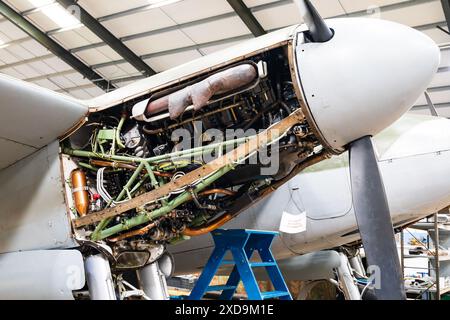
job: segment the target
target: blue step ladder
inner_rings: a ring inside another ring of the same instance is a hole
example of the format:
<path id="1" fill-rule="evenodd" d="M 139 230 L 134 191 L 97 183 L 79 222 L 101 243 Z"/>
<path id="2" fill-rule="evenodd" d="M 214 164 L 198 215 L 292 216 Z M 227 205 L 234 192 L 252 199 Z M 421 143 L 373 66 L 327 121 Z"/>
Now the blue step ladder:
<path id="1" fill-rule="evenodd" d="M 272 242 L 279 232 L 248 230 L 217 230 L 212 233 L 215 244 L 215 248 L 210 257 L 202 273 L 187 300 L 201 300 L 205 293 L 216 291 L 223 292 L 218 300 L 231 300 L 234 295 L 241 279 L 246 290 L 249 300 L 265 300 L 270 299 L 293 300 L 271 251 Z M 275 290 L 270 292 L 261 292 L 258 285 L 253 269 L 256 268 L 265 268 Z M 210 286 L 211 281 L 216 274 L 219 268 L 225 265 L 235 265 L 225 286 Z M 250 262 L 255 251 L 259 253 L 262 262 Z M 229 250 L 232 253 L 233 261 L 223 260 Z"/>

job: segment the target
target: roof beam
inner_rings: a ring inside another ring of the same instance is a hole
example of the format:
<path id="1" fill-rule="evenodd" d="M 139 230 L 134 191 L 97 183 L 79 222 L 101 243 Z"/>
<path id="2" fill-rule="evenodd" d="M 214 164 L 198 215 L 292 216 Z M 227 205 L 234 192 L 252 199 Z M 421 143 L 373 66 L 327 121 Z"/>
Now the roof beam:
<path id="1" fill-rule="evenodd" d="M 444 13 L 449 30 L 450 32 L 450 0 L 441 0 L 442 5 Z"/>
<path id="2" fill-rule="evenodd" d="M 110 85 L 108 81 L 104 79 L 96 72 L 74 56 L 68 51 L 49 37 L 26 19 L 5 3 L 0 0 L 0 13 L 12 23 L 30 36 L 77 71 L 85 77 L 95 83 L 99 87 L 105 91 L 109 91 L 111 89 L 115 89 L 115 87 Z"/>
<path id="3" fill-rule="evenodd" d="M 74 0 L 56 0 L 59 4 L 66 8 L 70 6 L 77 6 L 80 10 L 80 21 L 91 31 L 97 36 L 101 39 L 135 68 L 140 72 L 147 76 L 151 76 L 157 73 L 142 60 L 120 40 L 117 38 L 96 19 L 92 16 Z"/>
<path id="4" fill-rule="evenodd" d="M 237 41 L 247 40 L 252 38 L 251 34 L 229 38 L 183 47 L 174 49 L 164 50 L 153 53 L 140 56 L 141 60 L 145 60 L 166 55 L 193 50 L 200 50 L 205 47 L 224 44 Z M 53 53 L 48 55 L 46 55 L 18 61 L 18 62 L 0 66 L 0 71 L 4 69 L 47 59 L 53 57 Z M 95 70 L 99 68 L 111 66 L 118 64 L 125 63 L 125 59 L 122 59 L 91 65 L 91 68 Z M 422 31 L 435 28 L 438 26 L 445 26 L 446 22 L 442 20 L 441 22 L 428 24 L 416 27 L 415 29 Z M 99 43 L 97 44 L 89 45 L 68 50 L 72 53 L 79 52 L 91 48 L 99 47 L 103 45 L 103 43 Z M 48 76 L 59 75 L 59 73 L 44 75 L 45 77 Z M 116 83 L 112 79 L 109 83 Z M 445 48 L 441 48 L 441 50 L 449 50 Z M 275 30 L 267 30 L 270 32 Z M 27 41 L 30 38 L 26 38 Z"/>
<path id="5" fill-rule="evenodd" d="M 252 33 L 256 37 L 261 36 L 267 33 L 252 13 L 252 12 L 245 4 L 242 0 L 227 0 L 227 1 L 236 13 Z"/>
<path id="6" fill-rule="evenodd" d="M 166 55 L 184 52 L 191 50 L 200 50 L 205 47 L 225 44 L 233 42 L 252 39 L 253 38 L 251 34 L 240 36 L 218 40 L 213 41 L 200 44 L 190 45 L 192 46 L 183 47 L 172 49 L 165 50 L 153 53 L 142 55 L 141 58 L 145 60 Z M 122 60 L 117 60 L 115 61 L 111 61 L 103 63 L 92 65 L 92 68 L 96 69 L 111 66 L 125 62 Z"/>
<path id="7" fill-rule="evenodd" d="M 122 37 L 118 40 L 125 42 L 132 40 L 176 30 L 200 25 L 209 22 L 217 20 L 229 18 L 235 16 L 236 12 L 230 12 L 228 13 L 222 14 L 193 21 L 149 31 Z M 148 10 L 148 5 L 136 8 L 102 17 L 97 19 L 99 22 L 112 20 L 124 16 Z M 293 2 L 293 0 L 281 0 L 256 6 L 250 9 L 252 13 L 277 7 L 288 4 Z M 434 0 L 410 0 L 410 2 L 404 2 L 383 6 L 381 10 L 386 11 L 400 9 L 409 5 L 429 2 Z M 72 53 L 104 46 L 103 42 L 95 43 L 75 48 L 68 50 Z M 349 16 L 356 17 L 367 15 L 366 9 L 348 14 L 344 14 L 331 17 L 329 18 L 337 18 Z M 439 25 L 445 24 L 445 21 L 437 23 L 429 24 L 420 27 L 429 28 L 434 28 Z M 23 38 L 6 43 L 8 44 L 19 44 L 28 40 L 28 38 Z M 47 35 L 51 35 L 62 31 L 62 29 L 55 29 L 47 32 Z M 20 13 L 24 16 L 28 11 Z M 0 23 L 2 20 L 0 17 Z"/>

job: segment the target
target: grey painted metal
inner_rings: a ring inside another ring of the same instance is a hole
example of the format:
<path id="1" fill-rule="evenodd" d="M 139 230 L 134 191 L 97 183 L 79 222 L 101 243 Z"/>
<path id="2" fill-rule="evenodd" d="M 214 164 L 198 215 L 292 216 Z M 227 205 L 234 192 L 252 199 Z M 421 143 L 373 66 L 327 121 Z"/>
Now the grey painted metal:
<path id="1" fill-rule="evenodd" d="M 436 28 L 445 33 L 449 35 L 450 35 L 450 32 L 444 28 L 440 26 L 436 26 Z"/>
<path id="2" fill-rule="evenodd" d="M 193 45 L 180 48 L 165 50 L 149 54 L 142 55 L 141 59 L 145 60 L 163 56 L 173 54 L 194 50 L 200 50 L 206 47 L 219 45 L 251 39 L 252 35 L 243 35 L 239 36 Z M 27 81 L 37 81 L 55 76 L 65 75 L 73 73 L 73 71 L 70 70 L 44 75 L 36 77 L 23 79 Z M 146 77 L 142 75 L 135 75 L 122 78 L 109 79 L 110 83 L 115 84 L 119 83 L 144 79 Z M 97 64 L 90 66 L 94 69 L 97 69 L 111 66 L 127 62 L 123 59 L 102 63 Z M 33 59 L 23 60 L 10 65 L 0 66 L 0 70 L 15 66 L 18 66 L 23 64 L 35 62 L 40 60 L 40 58 L 31 58 Z M 72 49 L 73 52 L 85 50 L 84 47 Z M 443 67 L 439 69 L 439 72 L 446 72 L 448 68 Z M 436 24 L 424 25 L 428 28 L 434 28 Z M 50 58 L 54 55 L 41 56 L 42 59 Z M 68 88 L 69 91 L 76 89 L 75 87 L 73 88 Z M 434 88 L 429 88 L 430 91 L 437 90 Z M 440 22 L 440 24 L 445 24 L 445 22 Z M 85 48 L 88 49 L 90 45 Z M 273 29 L 268 31 L 274 31 Z M 102 42 L 100 45 L 104 45 Z M 419 29 L 420 27 L 415 28 Z"/>
<path id="3" fill-rule="evenodd" d="M 169 300 L 170 298 L 167 287 L 166 278 L 164 274 L 160 269 L 158 262 L 154 262 L 154 263 L 147 266 L 138 271 L 139 276 L 142 288 L 147 296 L 152 300 Z"/>
<path id="4" fill-rule="evenodd" d="M 349 259 L 349 262 L 353 270 L 359 275 L 365 277 L 366 275 L 366 274 L 362 261 L 361 257 L 358 253 L 358 255 L 354 256 Z"/>
<path id="5" fill-rule="evenodd" d="M 200 24 L 217 20 L 222 19 L 233 17 L 235 16 L 235 12 L 232 12 L 223 14 L 205 18 L 180 24 L 176 26 L 172 26 L 160 29 L 158 31 L 167 31 L 174 30 L 171 28 L 183 27 L 196 26 Z M 110 15 L 99 17 L 97 20 L 101 22 L 112 20 L 126 16 L 144 12 L 152 9 L 152 7 L 148 5 L 138 7 L 127 10 L 114 13 Z M 253 12 L 257 12 L 263 10 L 274 8 L 287 4 L 292 3 L 294 0 L 281 0 L 273 2 L 259 5 L 249 8 Z M 45 33 L 48 35 L 56 34 L 65 30 L 62 28 L 56 28 L 58 29 L 53 29 Z M 21 12 L 19 13 L 24 17 L 34 12 L 34 9 Z M 0 18 L 0 22 L 5 21 L 5 19 Z"/>
<path id="6" fill-rule="evenodd" d="M 23 17 L 4 2 L 0 0 L 0 13 L 7 18 L 7 19 L 42 45 L 88 79 L 92 81 L 99 87 L 105 91 L 108 91 L 115 88 L 109 84 L 109 83 L 93 70 L 78 59 L 56 42 Z"/>
<path id="7" fill-rule="evenodd" d="M 381 271 L 377 274 L 380 286 L 374 289 L 378 298 L 382 300 L 402 300 L 406 298 L 404 290 L 404 283 L 400 276 L 401 271 L 390 213 L 384 186 L 378 165 L 372 141 L 370 137 L 366 137 L 352 143 L 350 147 L 350 164 L 351 182 L 353 198 L 353 204 L 360 234 L 363 242 L 367 259 L 370 266 L 375 266 Z"/>
<path id="8" fill-rule="evenodd" d="M 0 300 L 74 300 L 72 291 L 82 289 L 85 284 L 85 275 L 84 271 L 83 258 L 80 252 L 75 250 L 49 250 L 45 251 L 34 251 L 9 253 L 0 255 Z"/>
<path id="9" fill-rule="evenodd" d="M 151 7 L 147 5 L 146 5 L 139 7 L 119 12 L 109 15 L 98 18 L 100 22 L 111 20 L 122 17 L 135 14 L 138 13 L 152 9 L 151 8 Z M 252 8 L 250 10 L 254 12 L 257 11 L 271 8 L 276 7 L 283 5 L 288 4 L 293 2 L 293 0 L 280 0 L 275 2 L 259 5 Z"/>
<path id="10" fill-rule="evenodd" d="M 350 264 L 348 259 L 346 255 L 342 253 L 339 253 L 340 263 L 337 269 L 338 277 L 345 296 L 346 300 L 361 300 L 361 295 L 357 286 L 355 282 L 355 278 L 353 276 Z"/>
<path id="11" fill-rule="evenodd" d="M 0 95 L 2 98 L 0 109 L 2 116 L 0 119 L 0 137 L 7 138 L 38 149 L 43 147 L 52 142 L 64 134 L 81 120 L 88 113 L 88 107 L 82 102 L 68 96 L 56 93 L 55 92 L 23 81 L 0 75 Z"/>
<path id="12" fill-rule="evenodd" d="M 0 95 L 2 98 L 2 102 L 0 106 L 0 143 L 4 152 L 0 152 L 0 170 L 7 167 L 52 142 L 65 133 L 83 118 L 87 114 L 88 110 L 87 106 L 75 99 L 29 83 L 6 76 L 0 75 Z M 4 147 L 10 145 L 12 146 L 7 148 Z"/>
<path id="13" fill-rule="evenodd" d="M 54 142 L 25 159 L 5 169 L 0 172 L 0 253 L 5 253 L 19 251 L 63 249 L 76 247 L 77 243 L 72 239 L 72 231 L 65 204 L 65 200 L 62 192 L 63 184 L 60 167 L 59 150 L 59 142 Z"/>
<path id="14" fill-rule="evenodd" d="M 400 258 L 401 264 L 402 276 L 404 279 L 405 275 L 405 249 L 405 244 L 404 229 L 402 229 L 400 233 Z"/>
<path id="15" fill-rule="evenodd" d="M 427 101 L 428 106 L 432 115 L 436 117 L 440 116 L 439 115 L 434 105 L 428 92 L 426 90 L 425 93 L 425 97 Z"/>
<path id="16" fill-rule="evenodd" d="M 228 18 L 234 16 L 234 13 L 227 13 L 225 14 L 198 20 L 164 28 L 141 33 L 123 37 L 118 40 L 124 42 L 166 32 L 197 25 L 220 19 Z M 144 60 L 159 56 L 192 50 L 198 50 L 204 47 L 218 45 L 241 40 L 250 39 L 251 35 L 241 35 L 243 36 L 232 37 L 196 45 L 162 51 L 141 56 L 140 58 Z M 0 70 L 25 64 L 46 59 L 53 57 L 53 54 L 22 60 L 15 63 L 0 66 Z M 74 53 L 101 47 L 105 45 L 104 41 L 70 49 L 67 51 Z M 256 12 L 260 10 L 266 9 L 280 5 L 284 2 L 289 3 L 294 2 L 291 0 L 287 1 L 281 1 L 262 5 L 251 8 L 252 12 Z M 90 68 L 95 69 L 125 63 L 126 59 L 122 59 L 94 65 Z M 440 21 L 442 22 L 428 24 L 415 27 L 417 29 L 422 31 L 434 28 L 437 26 L 442 26 L 446 25 L 446 21 Z M 28 37 L 6 43 L 9 45 L 19 44 L 29 40 Z M 366 11 L 361 11 L 357 13 L 360 15 Z M 111 83 L 116 83 L 122 81 L 111 81 Z M 59 75 L 59 73 L 55 73 L 51 75 Z M 396 5 L 392 8 L 397 9 L 397 5 Z M 388 8 L 391 6 L 386 6 L 382 8 Z M 268 30 L 268 32 L 275 31 L 275 30 Z M 339 17 L 343 17 L 343 15 L 338 16 Z"/>
<path id="17" fill-rule="evenodd" d="M 72 90 L 76 90 L 87 89 L 94 88 L 95 86 L 91 84 L 84 84 L 86 85 L 81 85 L 69 87 L 63 88 L 56 90 L 56 92 L 64 93 L 69 94 Z"/>
<path id="18" fill-rule="evenodd" d="M 450 90 L 450 85 L 447 85 L 443 86 L 431 87 L 426 90 L 429 92 L 440 92 Z"/>
<path id="19" fill-rule="evenodd" d="M 434 104 L 435 107 L 439 114 L 439 109 L 449 108 L 450 106 L 450 102 L 448 103 L 442 103 Z M 424 110 L 429 109 L 429 106 L 427 105 L 418 105 L 413 107 L 412 111 L 419 110 Z"/>
<path id="20" fill-rule="evenodd" d="M 54 57 L 54 54 L 50 53 L 42 56 L 35 57 L 28 59 L 22 59 L 14 63 L 12 63 L 0 66 L 0 70 L 11 68 L 23 65 L 24 64 L 33 63 L 39 61 L 40 61 Z M 29 40 L 28 36 L 25 40 Z M 13 45 L 14 45 L 14 43 L 10 44 Z"/>
<path id="21" fill-rule="evenodd" d="M 139 7 L 119 12 L 114 13 L 109 15 L 98 18 L 100 22 L 111 20 L 122 17 L 142 12 L 150 9 L 150 6 L 146 5 Z M 254 12 L 277 7 L 284 5 L 289 4 L 294 2 L 294 0 L 282 0 L 264 4 L 260 5 L 250 8 L 251 11 Z M 412 0 L 405 2 L 390 4 L 382 7 L 381 10 L 393 10 L 411 5 L 412 4 L 417 4 L 429 2 L 433 2 L 435 0 Z M 367 14 L 367 10 L 361 10 L 348 14 L 348 15 Z M 347 16 L 346 14 L 338 16 Z"/>
<path id="22" fill-rule="evenodd" d="M 212 46 L 220 45 L 243 40 L 247 40 L 252 38 L 251 34 L 231 38 L 218 40 L 190 46 L 179 48 L 166 50 L 141 56 L 141 58 L 145 60 L 162 56 L 193 50 L 200 50 L 205 47 Z M 104 63 L 98 64 L 91 66 L 95 69 L 101 68 L 123 63 L 126 62 L 123 60 L 115 60 L 117 61 L 112 61 Z"/>
<path id="23" fill-rule="evenodd" d="M 175 266 L 175 262 L 173 257 L 169 252 L 165 252 L 163 256 L 158 259 L 158 266 L 161 272 L 165 277 L 166 279 L 171 277 L 173 275 Z"/>
<path id="24" fill-rule="evenodd" d="M 437 300 L 441 300 L 441 293 L 440 295 L 441 289 L 440 268 L 439 243 L 440 245 L 439 236 L 439 232 L 440 234 L 439 228 L 438 213 L 434 213 L 434 230 L 435 230 L 433 239 L 434 245 L 434 257 L 435 255 L 434 264 L 434 270 L 436 282 L 436 290 L 435 299 Z"/>
<path id="25" fill-rule="evenodd" d="M 98 255 L 90 256 L 85 259 L 85 264 L 86 276 L 91 300 L 117 300 L 116 296 L 109 262 L 104 255 L 100 254 Z"/>
<path id="26" fill-rule="evenodd" d="M 340 263 L 340 259 L 339 254 L 335 251 L 318 251 L 295 257 L 278 261 L 279 267 L 283 275 L 286 280 L 296 280 L 305 281 L 324 280 L 334 278 L 333 270 L 339 267 Z"/>
<path id="27" fill-rule="evenodd" d="M 51 78 L 54 77 L 70 75 L 75 73 L 77 72 L 71 69 L 70 69 L 64 71 L 52 73 L 53 74 L 47 74 L 39 76 L 28 78 L 22 79 L 25 81 L 29 82 L 33 82 Z M 94 83 L 93 85 L 92 83 L 92 87 L 95 87 Z"/>
<path id="28" fill-rule="evenodd" d="M 447 24 L 447 26 L 449 29 L 450 31 L 450 0 L 441 0 L 442 5 L 443 9 Z"/>
<path id="29" fill-rule="evenodd" d="M 256 37 L 266 34 L 267 33 L 252 13 L 251 11 L 245 4 L 242 0 L 227 0 L 227 1 L 236 13 L 252 33 Z"/>
<path id="30" fill-rule="evenodd" d="M 235 12 L 231 12 L 184 23 L 159 29 L 141 33 L 123 37 L 118 39 L 123 42 L 163 33 L 184 28 L 196 26 L 206 23 L 235 16 Z M 109 16 L 98 18 L 98 21 L 102 22 L 148 10 L 148 5 L 113 14 Z M 250 8 L 252 13 L 277 7 L 294 2 L 293 0 L 282 0 L 279 1 L 263 4 Z M 104 46 L 104 42 L 99 42 L 79 47 L 68 50 L 73 53 L 100 47 Z M 411 5 L 411 1 L 407 2 L 402 2 L 384 6 L 380 9 L 384 10 L 396 10 Z M 366 9 L 348 14 L 339 15 L 331 17 L 332 18 L 351 16 L 352 17 L 367 15 Z M 443 20 L 442 22 L 434 23 L 416 27 L 426 29 L 435 28 L 437 24 L 441 26 L 447 24 Z M 8 44 L 18 44 L 29 40 L 28 38 L 24 38 L 8 42 Z M 47 35 L 55 34 L 62 31 L 60 28 L 47 32 Z M 433 1 L 431 0 L 419 0 L 412 3 L 413 4 L 418 4 Z"/>
<path id="31" fill-rule="evenodd" d="M 234 12 L 227 13 L 200 19 L 179 24 L 171 26 L 134 35 L 131 35 L 120 38 L 121 41 L 128 41 L 157 34 L 159 34 L 179 29 L 197 26 L 210 22 L 212 22 L 223 19 L 234 17 L 237 14 Z M 144 6 L 139 8 L 128 10 L 107 16 L 98 18 L 98 22 L 103 22 L 149 10 L 149 5 Z M 283 5 L 288 4 L 293 2 L 293 0 L 282 0 L 274 2 L 259 5 L 251 8 L 250 10 L 252 13 L 260 11 L 278 7 Z M 59 33 L 62 29 L 58 28 L 47 32 L 48 35 Z M 84 47 L 88 49 L 88 46 Z"/>
<path id="32" fill-rule="evenodd" d="M 209 22 L 232 17 L 236 14 L 231 12 L 184 23 L 155 30 L 134 35 L 127 36 L 119 39 L 122 41 L 127 41 L 143 37 L 175 30 L 179 28 L 183 28 L 200 25 Z M 98 18 L 99 23 L 100 22 L 111 20 L 125 16 L 149 10 L 149 5 L 119 12 L 106 16 Z M 250 8 L 252 13 L 277 7 L 294 2 L 294 0 L 281 0 L 279 1 L 263 4 Z M 406 7 L 412 4 L 417 4 L 435 1 L 433 0 L 414 0 L 412 1 L 404 2 L 387 5 L 380 8 L 384 11 L 389 10 L 394 10 Z M 103 46 L 102 42 L 71 49 L 70 52 L 77 52 Z M 331 18 L 335 18 L 349 16 L 361 16 L 367 14 L 367 10 L 361 10 L 348 14 L 344 14 L 331 17 Z M 418 28 L 434 28 L 438 25 L 446 25 L 445 21 L 441 22 L 429 24 L 417 27 Z M 24 38 L 9 42 L 8 44 L 18 44 L 28 40 L 28 38 Z M 47 35 L 55 34 L 60 32 L 64 29 L 56 29 L 47 32 Z M 28 15 L 27 11 L 21 13 L 22 16 Z M 0 18 L 0 22 L 4 20 Z"/>
<path id="33" fill-rule="evenodd" d="M 120 55 L 129 63 L 139 71 L 143 73 L 144 75 L 149 76 L 156 74 L 156 72 L 143 61 L 131 50 L 121 41 L 118 39 L 106 28 L 96 19 L 92 16 L 80 5 L 74 0 L 58 0 L 56 1 L 65 8 L 72 6 L 77 5 L 80 11 L 80 21 L 92 32 L 101 39 L 114 50 Z"/>
<path id="34" fill-rule="evenodd" d="M 439 27 L 445 26 L 446 25 L 446 21 L 438 21 L 440 22 L 431 23 L 418 26 L 414 27 L 415 29 L 420 31 L 424 31 L 432 29 Z"/>

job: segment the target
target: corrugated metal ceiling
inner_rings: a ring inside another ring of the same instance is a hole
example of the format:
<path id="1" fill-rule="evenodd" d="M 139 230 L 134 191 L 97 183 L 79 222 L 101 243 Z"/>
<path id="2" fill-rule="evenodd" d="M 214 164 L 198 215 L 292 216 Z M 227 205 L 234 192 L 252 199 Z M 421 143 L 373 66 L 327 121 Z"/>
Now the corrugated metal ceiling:
<path id="1" fill-rule="evenodd" d="M 160 72 L 202 56 L 253 37 L 252 33 L 231 7 L 226 0 L 184 0 L 161 7 L 149 9 L 149 0 L 81 0 L 77 2 L 155 71 Z M 311 0 L 325 18 L 349 16 L 369 16 L 395 21 L 417 28 L 431 37 L 441 46 L 442 56 L 441 68 L 430 87 L 430 94 L 441 113 L 450 117 L 450 36 L 437 28 L 438 25 L 448 30 L 442 5 L 440 0 Z M 0 72 L 58 91 L 67 93 L 75 97 L 85 99 L 101 95 L 103 91 L 4 18 L 0 18 Z M 83 62 L 117 87 L 121 87 L 142 76 L 142 74 L 85 26 L 67 30 L 62 29 L 41 10 L 37 10 L 30 0 L 5 0 L 5 2 Z M 298 23 L 301 19 L 292 0 L 244 0 L 261 26 L 267 31 Z M 418 106 L 425 105 L 425 99 L 421 98 L 417 103 Z M 426 109 L 420 107 L 415 110 L 427 113 Z"/>

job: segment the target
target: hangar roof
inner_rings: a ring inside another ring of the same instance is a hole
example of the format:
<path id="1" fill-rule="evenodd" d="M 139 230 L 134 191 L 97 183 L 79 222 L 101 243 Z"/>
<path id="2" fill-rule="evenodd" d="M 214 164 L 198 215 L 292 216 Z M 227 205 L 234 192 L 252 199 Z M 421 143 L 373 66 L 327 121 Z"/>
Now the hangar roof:
<path id="1" fill-rule="evenodd" d="M 157 73 L 267 32 L 301 22 L 301 18 L 293 0 L 86 0 L 0 0 L 0 33 L 0 72 L 82 99 L 94 98 L 106 91 L 124 86 L 153 73 Z M 311 0 L 325 18 L 350 16 L 354 17 L 369 16 L 403 23 L 424 32 L 440 45 L 442 54 L 441 68 L 428 89 L 433 101 L 441 114 L 450 117 L 450 35 L 446 33 L 450 19 L 450 0 Z M 5 16 L 3 8 L 10 8 L 45 37 L 57 45 L 58 55 L 53 53 L 44 45 L 30 36 Z M 429 113 L 423 96 L 417 103 L 416 111 Z M 66 6 L 76 2 L 81 8 L 81 12 L 75 7 L 69 7 L 73 15 L 67 14 L 60 6 Z"/>

